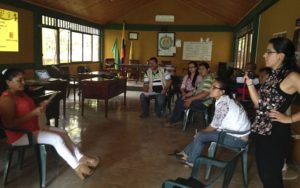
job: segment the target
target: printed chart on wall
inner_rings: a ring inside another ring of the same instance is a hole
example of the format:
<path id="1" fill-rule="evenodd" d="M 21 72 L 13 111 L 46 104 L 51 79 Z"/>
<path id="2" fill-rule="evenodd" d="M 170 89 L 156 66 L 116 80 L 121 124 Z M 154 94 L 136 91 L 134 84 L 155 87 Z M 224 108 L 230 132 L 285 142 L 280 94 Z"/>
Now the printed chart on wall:
<path id="1" fill-rule="evenodd" d="M 212 49 L 212 44 L 213 44 L 211 40 L 207 40 L 205 41 L 202 40 L 198 41 L 187 41 L 183 42 L 183 55 L 182 59 L 184 60 L 201 61 L 211 61 Z"/>
<path id="2" fill-rule="evenodd" d="M 13 11 L 2 9 L 0 7 L 0 51 L 11 52 L 17 52 L 19 51 L 18 40 L 18 13 Z"/>

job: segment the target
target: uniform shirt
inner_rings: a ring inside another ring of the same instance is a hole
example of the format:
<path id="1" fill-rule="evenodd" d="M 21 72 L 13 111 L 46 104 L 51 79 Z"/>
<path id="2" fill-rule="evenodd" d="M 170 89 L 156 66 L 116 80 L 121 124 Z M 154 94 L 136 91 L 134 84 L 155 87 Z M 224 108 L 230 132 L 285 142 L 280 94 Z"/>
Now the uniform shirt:
<path id="1" fill-rule="evenodd" d="M 164 72 L 163 69 L 159 69 L 155 74 L 151 69 L 147 69 L 149 70 L 144 74 L 144 84 L 149 84 L 149 78 L 147 73 L 149 73 L 151 75 L 152 79 L 152 91 L 157 93 L 161 93 L 161 90 L 162 92 L 164 86 L 163 83 L 161 76 L 162 75 L 164 75 L 164 79 L 166 80 L 170 80 L 171 79 L 171 75 L 167 72 Z"/>

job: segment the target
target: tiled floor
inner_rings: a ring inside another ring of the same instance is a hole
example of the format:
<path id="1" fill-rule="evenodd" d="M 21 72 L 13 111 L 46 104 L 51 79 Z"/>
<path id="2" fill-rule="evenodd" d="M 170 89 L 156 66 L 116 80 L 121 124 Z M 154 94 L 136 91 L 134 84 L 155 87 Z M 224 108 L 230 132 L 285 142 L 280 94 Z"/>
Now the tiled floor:
<path id="1" fill-rule="evenodd" d="M 73 99 L 68 100 L 67 107 L 67 114 L 66 118 L 61 117 L 60 126 L 65 126 L 73 140 L 77 143 L 84 153 L 101 156 L 103 162 L 98 168 L 93 175 L 84 181 L 80 180 L 71 168 L 70 169 L 62 159 L 58 168 L 54 164 L 49 153 L 49 157 L 47 171 L 47 182 L 49 188 L 79 188 L 83 187 L 88 188 L 159 188 L 164 180 L 169 179 L 173 179 L 179 176 L 184 177 L 188 177 L 192 170 L 166 154 L 176 149 L 182 149 L 185 145 L 191 141 L 193 134 L 193 129 L 183 133 L 180 129 L 161 127 L 165 119 L 160 119 L 151 114 L 150 118 L 142 120 L 138 117 L 140 113 L 139 99 L 139 92 L 128 92 L 127 105 L 123 106 L 123 96 L 118 96 L 109 101 L 109 107 L 108 118 L 104 118 L 104 105 L 102 101 L 98 103 L 94 100 L 86 100 L 85 116 L 81 118 L 79 102 L 73 103 Z M 7 188 L 25 187 L 23 188 L 34 188 L 39 186 L 38 174 L 35 162 L 35 156 L 28 152 L 26 157 L 24 169 L 20 171 L 14 165 L 10 173 Z M 262 187 L 257 174 L 252 148 L 249 153 L 249 188 L 258 188 Z M 241 164 L 239 162 L 236 171 L 229 188 L 242 188 Z M 3 170 L 4 140 L 0 140 L 0 155 L 1 159 L 0 168 L 0 175 L 2 178 Z M 286 188 L 294 188 L 299 187 L 300 180 L 299 179 L 291 181 L 285 181 Z M 221 187 L 219 183 L 214 187 Z M 150 109 L 153 111 L 153 104 Z"/>

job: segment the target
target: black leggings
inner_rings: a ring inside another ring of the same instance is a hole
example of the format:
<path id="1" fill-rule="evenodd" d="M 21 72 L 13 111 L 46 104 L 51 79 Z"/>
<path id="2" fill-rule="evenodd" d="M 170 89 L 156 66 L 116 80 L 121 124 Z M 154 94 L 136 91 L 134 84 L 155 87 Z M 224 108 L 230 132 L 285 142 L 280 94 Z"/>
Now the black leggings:
<path id="1" fill-rule="evenodd" d="M 255 151 L 257 167 L 260 178 L 263 184 L 264 188 L 283 188 L 282 173 L 282 169 L 287 153 L 287 148 L 290 144 L 289 140 L 290 134 L 290 126 L 286 124 L 276 124 L 278 125 L 273 125 L 272 130 L 272 134 L 268 136 L 258 135 L 255 136 L 255 143 L 256 151 Z"/>

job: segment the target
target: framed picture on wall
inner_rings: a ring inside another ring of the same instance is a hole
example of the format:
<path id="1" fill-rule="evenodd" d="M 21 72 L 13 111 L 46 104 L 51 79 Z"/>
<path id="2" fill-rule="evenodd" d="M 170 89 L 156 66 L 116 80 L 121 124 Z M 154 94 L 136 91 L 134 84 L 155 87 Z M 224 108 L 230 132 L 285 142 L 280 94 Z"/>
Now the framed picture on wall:
<path id="1" fill-rule="evenodd" d="M 138 33 L 136 32 L 129 32 L 128 35 L 129 39 L 132 40 L 138 40 Z"/>
<path id="2" fill-rule="evenodd" d="M 158 56 L 174 56 L 174 53 L 176 53 L 175 40 L 175 33 L 171 32 L 160 32 L 158 33 L 157 46 L 157 50 Z"/>

